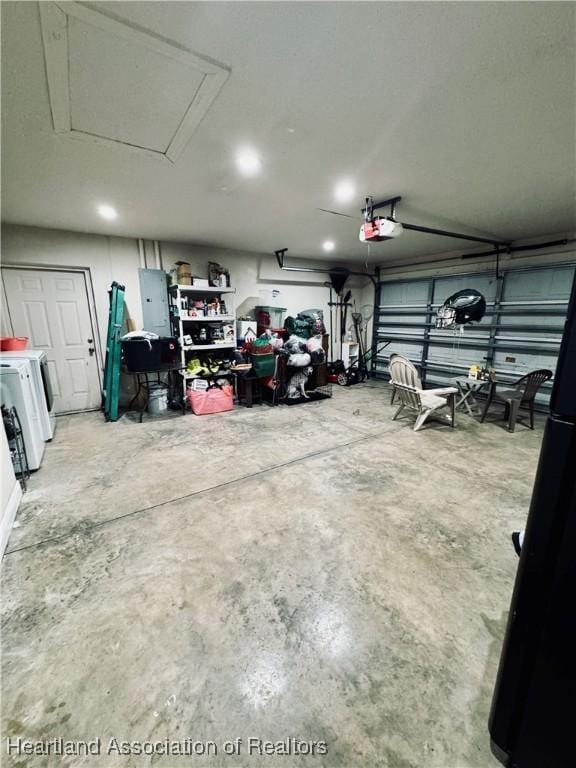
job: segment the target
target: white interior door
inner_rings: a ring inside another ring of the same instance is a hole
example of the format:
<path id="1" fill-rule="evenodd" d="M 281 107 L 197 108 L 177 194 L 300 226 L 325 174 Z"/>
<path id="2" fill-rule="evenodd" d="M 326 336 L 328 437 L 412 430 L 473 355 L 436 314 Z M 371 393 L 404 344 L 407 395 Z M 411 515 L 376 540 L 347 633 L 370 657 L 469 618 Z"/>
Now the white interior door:
<path id="1" fill-rule="evenodd" d="M 6 268 L 2 268 L 9 313 L 14 335 L 30 337 L 28 348 L 46 350 L 54 394 L 56 413 L 96 408 L 100 406 L 101 396 L 94 336 L 88 302 L 88 294 L 84 272 Z"/>

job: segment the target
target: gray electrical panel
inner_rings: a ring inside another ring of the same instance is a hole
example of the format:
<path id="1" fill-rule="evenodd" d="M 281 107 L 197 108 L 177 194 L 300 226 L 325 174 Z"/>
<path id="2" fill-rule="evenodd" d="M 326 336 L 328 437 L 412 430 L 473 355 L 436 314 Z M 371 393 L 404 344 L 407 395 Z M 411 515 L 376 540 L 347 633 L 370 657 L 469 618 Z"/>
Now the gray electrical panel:
<path id="1" fill-rule="evenodd" d="M 156 333 L 160 336 L 171 336 L 167 282 L 167 276 L 163 269 L 140 269 L 139 270 L 139 279 L 143 318 L 143 330 Z"/>

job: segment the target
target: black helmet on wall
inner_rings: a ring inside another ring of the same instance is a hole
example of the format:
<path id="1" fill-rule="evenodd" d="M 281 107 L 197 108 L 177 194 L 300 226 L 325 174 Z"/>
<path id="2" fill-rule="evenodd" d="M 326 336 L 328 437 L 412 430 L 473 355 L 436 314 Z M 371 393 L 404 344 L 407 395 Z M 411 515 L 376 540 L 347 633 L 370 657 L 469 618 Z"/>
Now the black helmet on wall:
<path id="1" fill-rule="evenodd" d="M 457 325 L 464 325 L 468 323 L 481 320 L 486 312 L 486 302 L 484 296 L 478 291 L 474 289 L 463 289 L 450 296 L 439 309 L 436 318 L 436 328 L 451 328 Z"/>

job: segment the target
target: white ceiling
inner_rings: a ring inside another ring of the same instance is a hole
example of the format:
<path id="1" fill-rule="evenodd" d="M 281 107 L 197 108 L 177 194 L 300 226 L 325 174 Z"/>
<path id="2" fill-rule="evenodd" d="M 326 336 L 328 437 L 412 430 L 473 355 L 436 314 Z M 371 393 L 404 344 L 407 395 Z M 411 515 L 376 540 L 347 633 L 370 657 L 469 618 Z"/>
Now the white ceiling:
<path id="1" fill-rule="evenodd" d="M 356 239 L 360 222 L 319 213 L 320 206 L 358 215 L 364 196 L 404 195 L 398 218 L 430 226 L 488 233 L 509 241 L 574 229 L 575 48 L 573 3 L 460 2 L 307 3 L 181 2 L 101 2 L 88 5 L 230 69 L 232 73 L 175 164 L 126 147 L 94 143 L 53 132 L 38 6 L 33 2 L 2 2 L 3 219 L 11 222 L 102 233 L 194 242 L 264 252 L 288 246 L 290 255 L 362 260 L 368 249 Z M 119 111 L 126 107 L 134 120 L 119 126 L 137 141 L 164 142 L 169 133 L 164 121 L 187 88 L 180 75 L 159 80 L 158 56 L 106 38 L 99 47 L 78 25 L 73 31 L 74 46 L 92 59 L 93 79 L 71 65 L 75 124 L 117 126 Z M 460 247 L 457 241 L 407 232 L 399 240 L 370 246 L 370 261 L 439 252 Z M 244 143 L 254 147 L 262 154 L 262 174 L 252 179 L 239 178 L 234 165 L 235 150 Z M 358 199 L 344 206 L 333 199 L 334 183 L 346 177 L 356 180 Z M 99 218 L 95 208 L 102 203 L 112 204 L 120 215 L 112 224 Z M 116 79 L 127 101 L 103 93 L 102 85 Z M 335 254 L 323 255 L 320 243 L 328 237 L 336 242 Z M 129 66 L 142 73 L 136 88 L 125 74 Z"/>

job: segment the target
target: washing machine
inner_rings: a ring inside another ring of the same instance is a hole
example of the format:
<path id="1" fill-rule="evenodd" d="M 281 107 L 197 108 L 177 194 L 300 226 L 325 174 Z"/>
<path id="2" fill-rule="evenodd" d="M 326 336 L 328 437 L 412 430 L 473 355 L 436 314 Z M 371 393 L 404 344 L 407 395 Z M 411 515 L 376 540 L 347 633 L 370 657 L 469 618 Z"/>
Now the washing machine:
<path id="1" fill-rule="evenodd" d="M 54 435 L 55 427 L 54 400 L 46 352 L 42 350 L 25 350 L 0 353 L 0 362 L 10 362 L 14 360 L 28 360 L 30 363 L 32 378 L 39 414 L 42 436 L 45 441 L 51 440 Z"/>
<path id="2" fill-rule="evenodd" d="M 39 409 L 37 403 L 30 363 L 26 360 L 13 359 L 9 361 L 5 360 L 0 360 L 0 403 L 8 408 L 14 407 L 19 415 L 28 462 L 30 470 L 35 470 L 39 468 L 42 462 L 45 446 L 40 421 Z"/>

